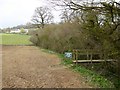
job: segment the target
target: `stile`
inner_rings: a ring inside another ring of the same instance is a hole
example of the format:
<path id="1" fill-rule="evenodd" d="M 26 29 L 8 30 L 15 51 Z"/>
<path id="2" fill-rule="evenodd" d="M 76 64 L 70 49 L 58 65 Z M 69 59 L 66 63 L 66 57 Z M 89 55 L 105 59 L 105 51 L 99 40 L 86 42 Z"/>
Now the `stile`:
<path id="1" fill-rule="evenodd" d="M 73 53 L 73 62 L 77 64 L 76 65 L 80 62 L 92 62 L 90 63 L 97 62 L 102 62 L 107 61 L 107 62 L 110 61 L 116 61 L 111 59 L 107 60 L 108 59 L 103 60 L 101 59 L 105 56 L 104 55 L 103 53 L 99 53 L 98 51 L 92 50 L 76 50 L 78 49 L 75 50 L 74 48 Z M 86 55 L 87 59 L 88 60 L 78 60 L 78 56 L 80 55 Z M 100 55 L 100 59 L 94 60 L 93 57 L 94 54 L 99 54 Z"/>

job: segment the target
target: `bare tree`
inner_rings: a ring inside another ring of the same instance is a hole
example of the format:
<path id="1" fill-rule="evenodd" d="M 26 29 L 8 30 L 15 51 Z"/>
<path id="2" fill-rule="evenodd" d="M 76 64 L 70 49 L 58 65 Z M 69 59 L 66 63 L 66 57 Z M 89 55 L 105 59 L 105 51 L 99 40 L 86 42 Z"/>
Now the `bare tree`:
<path id="1" fill-rule="evenodd" d="M 60 16 L 61 16 L 62 23 L 63 22 L 67 22 L 71 23 L 75 22 L 80 23 L 80 19 L 81 13 L 80 11 L 76 11 L 67 9 L 63 9 L 65 10 L 62 10 L 62 12 Z"/>
<path id="2" fill-rule="evenodd" d="M 71 15 L 72 13 L 65 9 L 62 13 L 61 16 L 61 20 L 64 22 L 70 22 L 71 20 Z"/>
<path id="3" fill-rule="evenodd" d="M 42 28 L 44 28 L 45 24 L 48 24 L 52 22 L 53 18 L 53 16 L 49 8 L 45 7 L 39 7 L 35 9 L 35 12 L 32 18 L 32 22 L 33 21 L 36 26 L 37 24 L 37 27 Z"/>

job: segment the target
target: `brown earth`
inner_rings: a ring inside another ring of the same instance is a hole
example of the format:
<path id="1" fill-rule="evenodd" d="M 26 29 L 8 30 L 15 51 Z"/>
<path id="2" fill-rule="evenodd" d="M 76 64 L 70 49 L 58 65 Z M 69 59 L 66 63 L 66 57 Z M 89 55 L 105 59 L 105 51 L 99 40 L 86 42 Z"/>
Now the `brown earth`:
<path id="1" fill-rule="evenodd" d="M 75 72 L 74 72 L 67 67 L 60 64 L 61 62 L 59 58 L 54 54 L 51 54 L 43 52 L 39 49 L 37 47 L 31 46 L 3 46 L 2 49 L 2 87 L 5 88 L 90 88 L 92 87 L 84 82 L 86 82 L 84 78 L 79 74 Z"/>
<path id="2" fill-rule="evenodd" d="M 2 45 L 0 45 L 0 90 L 2 89 Z"/>

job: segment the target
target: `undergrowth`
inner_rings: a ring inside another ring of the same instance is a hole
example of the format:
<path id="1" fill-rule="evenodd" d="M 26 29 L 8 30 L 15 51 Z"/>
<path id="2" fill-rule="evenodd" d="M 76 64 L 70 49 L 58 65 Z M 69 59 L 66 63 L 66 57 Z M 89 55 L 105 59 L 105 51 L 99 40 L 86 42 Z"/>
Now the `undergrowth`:
<path id="1" fill-rule="evenodd" d="M 113 83 L 108 80 L 104 77 L 91 70 L 89 70 L 82 66 L 78 65 L 72 63 L 72 60 L 64 58 L 64 56 L 63 55 L 59 55 L 59 56 L 62 60 L 62 62 L 61 63 L 67 66 L 68 66 L 73 70 L 79 73 L 84 76 L 87 80 L 87 82 L 92 84 L 93 86 L 101 88 L 114 88 L 114 87 Z"/>
<path id="2" fill-rule="evenodd" d="M 76 72 L 80 73 L 82 75 L 86 78 L 87 82 L 88 83 L 89 83 L 93 86 L 99 88 L 115 88 L 114 84 L 106 78 L 103 76 L 91 70 L 87 69 L 84 67 L 79 65 L 73 64 L 72 60 L 68 58 L 66 58 L 65 59 L 64 54 L 59 54 L 46 49 L 40 49 L 44 52 L 48 52 L 46 53 L 54 54 L 58 55 L 59 59 L 60 57 L 62 61 L 61 60 L 61 64 L 68 66 L 69 66 L 69 68 Z"/>

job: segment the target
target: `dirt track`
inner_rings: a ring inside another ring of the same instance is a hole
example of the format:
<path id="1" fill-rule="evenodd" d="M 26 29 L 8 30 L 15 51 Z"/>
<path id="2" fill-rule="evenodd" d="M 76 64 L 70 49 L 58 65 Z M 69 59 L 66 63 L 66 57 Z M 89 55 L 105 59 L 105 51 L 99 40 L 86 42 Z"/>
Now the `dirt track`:
<path id="1" fill-rule="evenodd" d="M 0 90 L 1 90 L 2 86 L 2 46 L 0 44 Z"/>
<path id="2" fill-rule="evenodd" d="M 56 55 L 43 52 L 39 49 L 37 47 L 31 46 L 2 46 L 3 50 L 2 73 L 3 76 L 2 79 L 3 88 L 90 88 L 90 86 L 85 83 L 85 79 L 77 73 L 70 70 L 66 67 L 62 65 L 60 65 L 60 60 Z"/>

